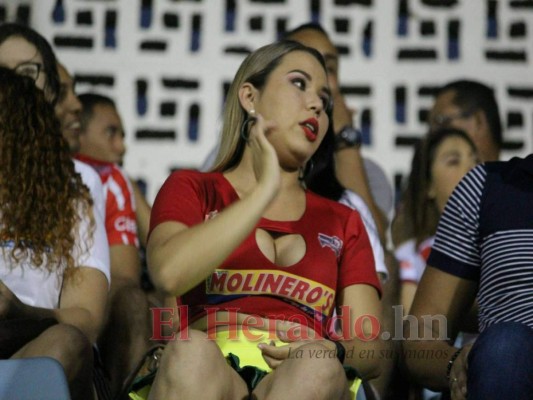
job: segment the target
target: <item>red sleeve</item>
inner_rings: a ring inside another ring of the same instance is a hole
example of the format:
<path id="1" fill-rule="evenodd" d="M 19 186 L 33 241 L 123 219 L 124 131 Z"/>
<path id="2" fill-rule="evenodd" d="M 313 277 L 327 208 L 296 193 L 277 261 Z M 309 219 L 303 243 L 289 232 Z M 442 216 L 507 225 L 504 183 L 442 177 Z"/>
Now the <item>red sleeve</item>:
<path id="1" fill-rule="evenodd" d="M 164 222 L 173 221 L 184 223 L 188 226 L 196 225 L 204 220 L 203 203 L 203 191 L 197 179 L 198 173 L 183 170 L 175 172 L 169 176 L 159 191 L 154 202 L 151 213 L 149 234 L 160 224 Z"/>
<path id="2" fill-rule="evenodd" d="M 340 262 L 339 278 L 337 290 L 339 291 L 353 284 L 367 284 L 376 288 L 381 297 L 381 286 L 376 272 L 374 259 L 371 246 L 365 229 L 359 214 L 355 211 L 351 211 L 345 227 L 345 241 L 344 250 Z"/>
<path id="3" fill-rule="evenodd" d="M 139 243 L 137 233 L 136 217 L 133 193 L 129 182 L 122 172 L 117 168 L 113 168 L 111 175 L 105 184 L 107 193 L 106 206 L 106 229 L 109 245 L 132 245 L 138 247 Z"/>

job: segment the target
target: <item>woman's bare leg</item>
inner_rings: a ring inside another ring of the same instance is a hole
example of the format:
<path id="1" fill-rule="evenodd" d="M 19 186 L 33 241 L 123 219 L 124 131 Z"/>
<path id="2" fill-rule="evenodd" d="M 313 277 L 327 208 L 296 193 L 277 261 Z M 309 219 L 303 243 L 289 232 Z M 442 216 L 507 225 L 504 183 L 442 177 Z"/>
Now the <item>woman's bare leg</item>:
<path id="1" fill-rule="evenodd" d="M 248 390 L 246 384 L 234 370 L 228 365 L 219 348 L 214 341 L 208 339 L 206 334 L 200 331 L 190 330 L 189 334 L 190 340 L 183 340 L 177 339 L 166 346 L 157 375 L 151 390 L 149 399 L 153 400 L 160 399 L 173 400 L 171 399 L 188 400 L 206 399 L 213 400 L 243 400 L 248 399 Z"/>
<path id="2" fill-rule="evenodd" d="M 310 399 L 337 400 L 350 400 L 349 385 L 342 366 L 336 357 L 328 357 L 332 353 L 326 347 L 318 343 L 311 343 L 302 346 L 298 350 L 299 357 L 286 359 L 277 369 L 262 380 L 253 392 L 254 400 L 306 400 Z"/>
<path id="3" fill-rule="evenodd" d="M 36 338 L 29 342 L 15 353 L 11 358 L 16 359 L 34 357 L 50 357 L 56 360 L 62 365 L 66 375 L 72 399 L 77 400 L 93 399 L 93 352 L 91 344 L 83 333 L 78 329 L 70 325 L 59 324 L 49 328 Z"/>

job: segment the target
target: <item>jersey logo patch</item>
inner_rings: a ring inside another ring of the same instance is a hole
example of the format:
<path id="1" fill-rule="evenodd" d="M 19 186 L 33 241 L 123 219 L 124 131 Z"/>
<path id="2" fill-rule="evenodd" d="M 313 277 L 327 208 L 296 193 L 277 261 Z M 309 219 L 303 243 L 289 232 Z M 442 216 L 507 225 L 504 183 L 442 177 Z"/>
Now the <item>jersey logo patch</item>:
<path id="1" fill-rule="evenodd" d="M 327 247 L 331 248 L 334 252 L 337 257 L 339 257 L 343 244 L 342 240 L 341 240 L 336 236 L 329 236 L 325 234 L 321 233 L 318 234 L 318 239 L 320 244 L 322 248 Z"/>

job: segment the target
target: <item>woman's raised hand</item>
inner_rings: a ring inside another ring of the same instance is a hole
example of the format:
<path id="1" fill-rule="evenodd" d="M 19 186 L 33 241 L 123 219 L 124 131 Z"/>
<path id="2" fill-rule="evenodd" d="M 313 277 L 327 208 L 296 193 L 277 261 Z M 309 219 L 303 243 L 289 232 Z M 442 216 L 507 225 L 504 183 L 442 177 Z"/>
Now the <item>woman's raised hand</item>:
<path id="1" fill-rule="evenodd" d="M 267 121 L 258 113 L 255 120 L 251 125 L 248 142 L 250 147 L 253 159 L 253 167 L 255 176 L 259 186 L 264 187 L 273 198 L 277 194 L 280 184 L 280 170 L 278 158 L 274 148 L 267 138 L 268 134 L 276 125 L 274 121 Z"/>

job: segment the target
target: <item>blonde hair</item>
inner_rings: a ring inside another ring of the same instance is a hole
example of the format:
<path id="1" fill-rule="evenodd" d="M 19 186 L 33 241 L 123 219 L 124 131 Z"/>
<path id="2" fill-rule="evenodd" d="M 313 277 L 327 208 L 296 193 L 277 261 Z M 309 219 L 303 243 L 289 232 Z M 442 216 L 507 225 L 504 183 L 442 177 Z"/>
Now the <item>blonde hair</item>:
<path id="1" fill-rule="evenodd" d="M 325 71 L 325 65 L 321 54 L 315 50 L 293 41 L 285 40 L 264 46 L 248 55 L 239 68 L 228 91 L 223 117 L 223 123 L 220 147 L 211 170 L 219 172 L 225 171 L 237 165 L 241 160 L 245 144 L 244 140 L 240 135 L 240 129 L 247 117 L 247 110 L 244 110 L 239 101 L 239 91 L 244 83 L 251 83 L 256 89 L 261 90 L 265 85 L 271 73 L 280 63 L 284 56 L 295 51 L 304 51 L 315 57 L 321 64 Z"/>

